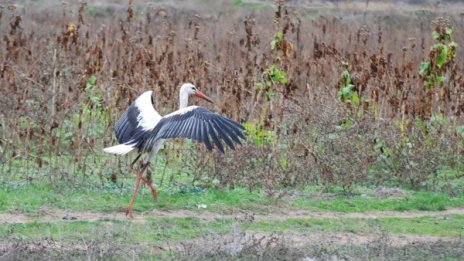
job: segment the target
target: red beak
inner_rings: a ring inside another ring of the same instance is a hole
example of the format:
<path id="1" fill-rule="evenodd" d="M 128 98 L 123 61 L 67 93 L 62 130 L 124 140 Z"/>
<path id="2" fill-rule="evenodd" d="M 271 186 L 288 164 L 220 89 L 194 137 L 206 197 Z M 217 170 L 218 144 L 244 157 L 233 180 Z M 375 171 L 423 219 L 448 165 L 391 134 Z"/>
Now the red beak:
<path id="1" fill-rule="evenodd" d="M 201 92 L 202 91 L 196 90 L 194 94 L 194 95 L 207 101 L 211 103 L 213 103 L 213 100 Z"/>

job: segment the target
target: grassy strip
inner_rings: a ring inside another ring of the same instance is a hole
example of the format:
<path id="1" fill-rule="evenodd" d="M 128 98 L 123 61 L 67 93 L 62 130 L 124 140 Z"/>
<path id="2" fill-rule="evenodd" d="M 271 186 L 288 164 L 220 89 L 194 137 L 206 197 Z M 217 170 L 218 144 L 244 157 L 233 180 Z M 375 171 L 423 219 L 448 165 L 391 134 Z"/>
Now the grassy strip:
<path id="1" fill-rule="evenodd" d="M 119 211 L 126 208 L 132 193 L 132 188 L 127 188 L 123 189 L 117 188 L 75 188 L 77 189 L 67 188 L 59 191 L 49 185 L 44 184 L 34 185 L 29 184 L 16 187 L 0 187 L 0 211 L 18 213 L 35 214 L 42 208 L 53 208 L 100 212 L 110 212 Z M 154 202 L 152 197 L 148 189 L 144 188 L 139 191 L 134 207 L 134 211 L 147 211 L 155 208 L 167 210 L 172 209 L 197 209 L 199 204 L 205 204 L 209 210 L 223 210 L 229 208 L 251 209 L 255 210 L 261 207 L 272 205 L 275 200 L 260 192 L 248 192 L 244 189 L 224 190 L 219 190 L 213 189 L 205 191 L 199 191 L 167 188 L 169 189 L 159 189 L 159 195 L 158 202 Z"/>
<path id="2" fill-rule="evenodd" d="M 336 211 L 343 212 L 354 212 L 377 211 L 387 210 L 404 211 L 410 210 L 433 211 L 438 210 L 438 211 L 464 206 L 464 195 L 457 197 L 451 197 L 445 194 L 421 191 L 419 192 L 411 192 L 411 195 L 397 198 L 383 198 L 363 197 L 359 196 L 331 199 L 328 200 L 322 199 L 313 200 L 304 198 L 298 198 L 292 201 L 292 207 L 299 209 Z"/>
<path id="3" fill-rule="evenodd" d="M 399 233 L 438 236 L 446 236 L 455 237 L 464 235 L 464 215 L 451 215 L 447 217 L 393 218 L 366 219 L 358 218 L 333 218 L 329 219 L 319 218 L 290 218 L 286 220 L 261 220 L 250 223 L 239 223 L 232 218 L 220 219 L 203 219 L 195 217 L 175 218 L 151 218 L 142 223 L 138 222 L 111 220 L 101 220 L 93 222 L 87 221 L 61 221 L 52 223 L 44 222 L 36 222 L 21 224 L 0 224 L 0 238 L 11 236 L 17 236 L 29 240 L 46 237 L 61 241 L 89 240 L 106 235 L 113 241 L 120 244 L 131 243 L 144 243 L 192 239 L 211 233 L 217 233 L 230 232 L 238 227 L 242 230 L 247 230 L 267 232 L 284 232 L 288 231 L 299 232 L 337 232 L 368 233 L 377 231 L 381 229 L 393 233 Z"/>
<path id="4" fill-rule="evenodd" d="M 40 238 L 47 237 L 60 241 L 91 240 L 100 237 L 107 237 L 116 243 L 124 244 L 129 243 L 157 242 L 169 240 L 173 240 L 192 239 L 213 232 L 226 232 L 234 221 L 231 219 L 222 220 L 224 219 L 205 220 L 193 217 L 187 217 L 183 218 L 154 218 L 142 223 L 138 222 L 136 223 L 129 220 L 121 221 L 117 220 L 105 219 L 94 221 L 72 221 L 44 222 L 36 222 L 16 224 L 0 224 L 0 238 L 4 238 L 10 236 L 16 236 L 28 240 L 32 240 Z"/>
<path id="5" fill-rule="evenodd" d="M 227 190 L 188 188 L 162 187 L 159 192 L 159 201 L 155 203 L 147 189 L 143 188 L 140 192 L 134 206 L 134 211 L 148 211 L 154 209 L 197 209 L 198 205 L 203 204 L 211 211 L 220 211 L 232 209 L 252 210 L 256 212 L 264 212 L 270 207 L 325 211 L 356 212 L 391 210 L 401 211 L 410 210 L 444 210 L 448 208 L 460 207 L 464 206 L 464 194 L 454 198 L 444 194 L 429 192 L 411 192 L 406 196 L 395 198 L 379 198 L 364 196 L 342 196 L 330 199 L 313 199 L 309 196 L 298 196 L 294 198 L 277 200 L 267 196 L 263 191 L 256 191 L 250 192 L 242 188 Z M 126 207 L 131 196 L 132 188 L 107 187 L 103 188 L 91 187 L 72 188 L 67 186 L 56 187 L 42 183 L 38 184 L 6 185 L 0 186 L 0 212 L 22 213 L 40 215 L 40 209 L 54 208 L 81 211 L 108 212 L 121 211 Z"/>
<path id="6" fill-rule="evenodd" d="M 464 235 L 464 215 L 451 215 L 445 218 L 441 217 L 396 218 L 382 218 L 374 219 L 352 218 L 332 218 L 328 219 L 324 218 L 291 218 L 282 221 L 268 220 L 261 220 L 250 224 L 248 228 L 255 231 L 278 232 L 292 231 L 303 232 L 323 231 L 332 232 L 369 233 L 379 229 L 398 234 L 400 233 L 439 236 L 450 236 L 455 237 Z"/>

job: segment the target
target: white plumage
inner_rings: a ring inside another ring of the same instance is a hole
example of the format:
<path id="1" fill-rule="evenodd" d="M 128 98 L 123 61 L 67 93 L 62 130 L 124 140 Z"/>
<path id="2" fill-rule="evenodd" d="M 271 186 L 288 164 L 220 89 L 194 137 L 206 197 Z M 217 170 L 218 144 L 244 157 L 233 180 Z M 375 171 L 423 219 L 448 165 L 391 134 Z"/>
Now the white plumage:
<path id="1" fill-rule="evenodd" d="M 152 91 L 145 92 L 135 100 L 135 101 L 122 115 L 115 125 L 115 132 L 120 144 L 111 147 L 103 148 L 105 152 L 119 155 L 126 154 L 136 149 L 140 153 L 130 166 L 133 171 L 133 165 L 144 153 L 146 155 L 141 172 L 134 171 L 137 175 L 136 186 L 128 208 L 126 214 L 132 217 L 132 207 L 140 180 L 144 181 L 150 186 L 155 200 L 157 194 L 156 189 L 151 185 L 151 181 L 145 179 L 142 175 L 144 171 L 149 164 L 150 160 L 158 151 L 166 140 L 176 138 L 189 138 L 205 144 L 206 148 L 211 151 L 214 145 L 219 151 L 224 152 L 224 147 L 223 142 L 233 150 L 235 147 L 234 143 L 241 144 L 240 140 L 245 138 L 243 133 L 244 128 L 241 124 L 212 112 L 204 108 L 197 106 L 188 106 L 188 95 L 194 95 L 204 99 L 212 103 L 212 100 L 197 89 L 193 84 L 185 83 L 181 87 L 179 95 L 179 110 L 166 115 L 162 118 L 153 106 L 153 102 Z"/>
<path id="2" fill-rule="evenodd" d="M 137 144 L 133 143 L 131 144 L 121 144 L 110 147 L 104 148 L 103 150 L 104 152 L 113 154 L 122 155 L 126 154 L 130 152 L 136 148 L 135 145 Z"/>
<path id="3" fill-rule="evenodd" d="M 135 102 L 135 106 L 139 109 L 140 113 L 137 118 L 138 124 L 138 126 L 140 126 L 145 130 L 149 130 L 153 129 L 160 120 L 161 119 L 161 115 L 154 109 L 152 100 L 153 96 L 152 95 L 153 91 L 145 91 L 141 96 L 137 98 Z"/>

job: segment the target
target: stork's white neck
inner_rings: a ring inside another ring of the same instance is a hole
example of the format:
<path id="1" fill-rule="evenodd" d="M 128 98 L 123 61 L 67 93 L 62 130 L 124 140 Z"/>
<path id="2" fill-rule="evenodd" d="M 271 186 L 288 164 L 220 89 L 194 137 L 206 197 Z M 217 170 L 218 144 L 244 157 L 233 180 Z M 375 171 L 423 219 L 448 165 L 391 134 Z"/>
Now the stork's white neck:
<path id="1" fill-rule="evenodd" d="M 182 88 L 179 94 L 179 109 L 182 109 L 187 107 L 188 105 L 188 96 L 189 96 L 188 92 L 184 91 L 183 92 Z"/>

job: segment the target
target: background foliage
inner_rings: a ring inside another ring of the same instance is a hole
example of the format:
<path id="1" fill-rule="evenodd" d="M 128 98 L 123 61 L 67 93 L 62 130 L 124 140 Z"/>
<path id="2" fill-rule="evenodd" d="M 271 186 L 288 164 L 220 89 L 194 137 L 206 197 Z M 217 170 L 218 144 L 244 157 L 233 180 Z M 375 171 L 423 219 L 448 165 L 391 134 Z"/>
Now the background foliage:
<path id="1" fill-rule="evenodd" d="M 179 85 L 184 82 L 192 82 L 217 102 L 212 106 L 193 101 L 245 124 L 249 137 L 245 145 L 236 151 L 209 154 L 203 147 L 190 142 L 180 142 L 166 145 L 153 169 L 159 181 L 175 183 L 177 173 L 187 173 L 197 186 L 264 188 L 271 196 L 278 188 L 317 184 L 327 189 L 335 185 L 349 191 L 355 185 L 406 186 L 415 189 L 438 190 L 453 194 L 462 193 L 464 137 L 463 47 L 463 16 L 453 12 L 409 11 L 384 13 L 380 11 L 362 14 L 350 9 L 316 10 L 278 1 L 273 6 L 265 2 L 251 5 L 241 1 L 228 3 L 220 8 L 178 8 L 174 5 L 124 2 L 104 6 L 91 1 L 77 5 L 66 3 L 52 8 L 25 2 L 2 6 L 0 10 L 0 156 L 0 181 L 64 181 L 77 185 L 88 183 L 122 185 L 121 176 L 132 175 L 125 166 L 131 158 L 106 155 L 100 149 L 115 143 L 112 126 L 122 112 L 139 94 L 148 89 L 154 90 L 157 111 L 164 114 L 176 109 Z"/>

